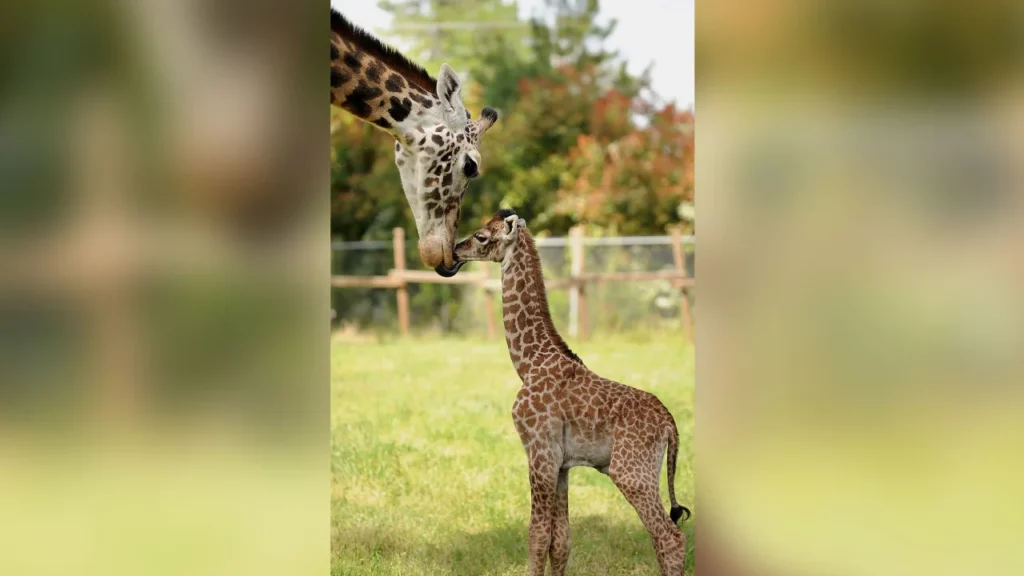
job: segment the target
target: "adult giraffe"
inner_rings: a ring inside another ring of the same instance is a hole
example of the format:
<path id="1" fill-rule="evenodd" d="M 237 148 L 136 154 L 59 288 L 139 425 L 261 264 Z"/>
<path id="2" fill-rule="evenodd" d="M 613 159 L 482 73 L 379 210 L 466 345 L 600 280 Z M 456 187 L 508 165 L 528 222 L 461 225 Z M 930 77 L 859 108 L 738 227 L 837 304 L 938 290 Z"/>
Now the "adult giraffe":
<path id="1" fill-rule="evenodd" d="M 492 108 L 484 107 L 478 120 L 472 120 L 462 101 L 460 80 L 448 63 L 442 64 L 437 80 L 397 51 L 349 21 L 332 8 L 331 13 L 331 103 L 391 134 L 395 139 L 396 164 L 400 173 L 403 190 L 412 210 L 417 228 L 419 253 L 422 261 L 443 276 L 452 276 L 455 270 L 453 252 L 464 194 L 470 181 L 479 175 L 481 163 L 479 148 L 480 138 L 499 118 Z"/>

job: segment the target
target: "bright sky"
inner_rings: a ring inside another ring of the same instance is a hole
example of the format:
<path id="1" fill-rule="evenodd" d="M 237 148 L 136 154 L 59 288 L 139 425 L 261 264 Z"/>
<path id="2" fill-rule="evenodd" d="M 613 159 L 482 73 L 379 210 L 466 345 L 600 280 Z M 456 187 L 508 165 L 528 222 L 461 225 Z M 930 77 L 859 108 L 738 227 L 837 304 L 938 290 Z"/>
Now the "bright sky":
<path id="1" fill-rule="evenodd" d="M 620 57 L 625 58 L 630 72 L 637 73 L 653 61 L 652 88 L 666 100 L 674 99 L 679 106 L 684 108 L 693 106 L 695 90 L 694 85 L 694 0 L 605 0 L 601 2 L 602 17 L 618 19 L 617 28 L 608 41 L 609 48 L 619 51 Z M 378 8 L 376 0 L 331 0 L 331 5 L 346 15 L 351 21 L 371 31 L 386 29 L 390 26 L 390 16 Z M 544 0 L 519 0 L 520 13 L 525 17 L 543 8 Z"/>

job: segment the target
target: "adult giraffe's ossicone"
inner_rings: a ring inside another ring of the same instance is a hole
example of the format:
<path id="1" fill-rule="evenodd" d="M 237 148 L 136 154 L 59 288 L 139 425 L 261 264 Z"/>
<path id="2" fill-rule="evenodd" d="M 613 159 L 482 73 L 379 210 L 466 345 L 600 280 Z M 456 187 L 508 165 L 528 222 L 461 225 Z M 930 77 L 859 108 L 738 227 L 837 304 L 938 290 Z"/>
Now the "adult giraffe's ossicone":
<path id="1" fill-rule="evenodd" d="M 453 254 L 464 194 L 470 181 L 480 175 L 482 163 L 479 148 L 481 137 L 499 118 L 492 108 L 483 108 L 479 118 L 474 121 L 462 102 L 460 79 L 448 64 L 442 64 L 437 80 L 407 58 L 372 35 L 353 24 L 332 8 L 331 15 L 331 103 L 391 134 L 395 139 L 396 164 L 400 173 L 403 190 L 412 210 L 417 229 L 419 254 L 423 263 L 443 275 L 451 275 L 458 269 Z"/>

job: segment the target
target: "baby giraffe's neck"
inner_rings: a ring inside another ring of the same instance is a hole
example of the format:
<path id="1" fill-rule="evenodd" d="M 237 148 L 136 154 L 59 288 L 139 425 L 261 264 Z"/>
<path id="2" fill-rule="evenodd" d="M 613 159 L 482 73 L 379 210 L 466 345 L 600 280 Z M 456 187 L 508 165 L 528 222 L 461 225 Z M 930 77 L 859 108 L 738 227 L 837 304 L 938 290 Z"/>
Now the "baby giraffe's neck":
<path id="1" fill-rule="evenodd" d="M 581 363 L 578 357 L 571 351 L 555 329 L 549 311 L 539 255 L 532 237 L 527 230 L 519 228 L 514 245 L 509 248 L 502 263 L 502 286 L 503 318 L 506 340 L 513 365 L 523 382 L 528 384 L 527 377 L 531 372 L 542 371 L 561 357 Z"/>

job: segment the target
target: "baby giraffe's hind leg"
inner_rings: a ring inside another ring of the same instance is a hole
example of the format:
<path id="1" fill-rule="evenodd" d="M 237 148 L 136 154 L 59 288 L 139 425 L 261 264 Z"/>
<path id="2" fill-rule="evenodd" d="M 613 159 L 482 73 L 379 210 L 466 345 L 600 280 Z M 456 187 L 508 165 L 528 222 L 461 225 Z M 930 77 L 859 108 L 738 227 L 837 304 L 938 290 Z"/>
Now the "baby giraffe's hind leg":
<path id="1" fill-rule="evenodd" d="M 685 559 L 685 537 L 671 519 L 660 499 L 659 484 L 660 458 L 664 451 L 664 445 L 657 442 L 629 444 L 629 450 L 625 449 L 626 444 L 616 442 L 609 468 L 609 476 L 636 511 L 652 539 L 662 576 L 679 576 L 683 574 Z"/>
<path id="2" fill-rule="evenodd" d="M 564 576 L 570 553 L 570 536 L 568 514 L 568 478 L 569 470 L 560 470 L 557 483 L 552 523 L 552 536 L 550 554 L 551 572 L 552 576 Z"/>

